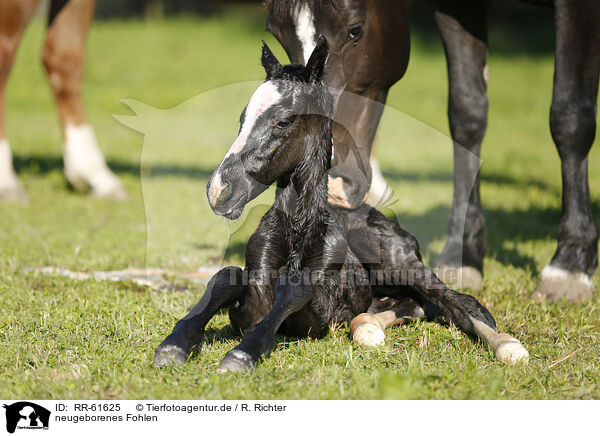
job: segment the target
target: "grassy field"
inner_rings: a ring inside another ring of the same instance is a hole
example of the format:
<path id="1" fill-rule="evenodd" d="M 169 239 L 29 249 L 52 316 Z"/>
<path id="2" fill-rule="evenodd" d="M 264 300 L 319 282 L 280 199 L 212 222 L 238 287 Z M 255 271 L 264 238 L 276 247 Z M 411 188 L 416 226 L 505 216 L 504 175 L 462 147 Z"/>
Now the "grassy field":
<path id="1" fill-rule="evenodd" d="M 132 193 L 130 201 L 122 203 L 95 200 L 69 189 L 62 174 L 61 139 L 54 106 L 39 59 L 44 27 L 40 20 L 31 24 L 24 38 L 7 89 L 7 127 L 17 170 L 31 198 L 26 205 L 0 203 L 0 398 L 124 398 L 433 399 L 552 399 L 600 398 L 599 297 L 581 304 L 537 303 L 528 300 L 553 253 L 560 212 L 560 165 L 547 127 L 554 59 L 550 50 L 494 50 L 493 33 L 490 60 L 490 121 L 482 155 L 483 197 L 488 229 L 484 290 L 474 295 L 492 311 L 501 329 L 519 338 L 531 352 L 529 365 L 512 367 L 499 363 L 483 345 L 473 343 L 457 330 L 430 323 L 418 323 L 389 330 L 385 347 L 371 351 L 351 345 L 347 326 L 334 326 L 324 340 L 279 338 L 273 353 L 251 374 L 215 374 L 222 356 L 237 343 L 223 313 L 210 322 L 205 345 L 184 367 L 157 370 L 151 366 L 153 350 L 203 291 L 202 285 L 190 284 L 185 291 L 159 291 L 125 283 L 85 281 L 30 273 L 24 269 L 49 265 L 85 272 L 151 266 L 182 272 L 222 262 L 240 263 L 243 244 L 272 193 L 257 198 L 245 223 L 228 224 L 210 213 L 204 191 L 207 179 L 235 136 L 239 112 L 263 73 L 258 61 L 261 38 L 267 40 L 281 57 L 283 52 L 264 28 L 261 9 L 252 9 L 201 19 L 172 19 L 161 22 L 97 22 L 88 40 L 84 99 L 108 161 Z M 427 262 L 443 247 L 451 197 L 452 163 L 446 116 L 446 71 L 440 41 L 416 34 L 408 75 L 392 89 L 377 141 L 377 153 L 397 200 L 390 208 L 403 225 L 418 235 Z M 595 216 L 600 218 L 600 151 L 598 147 L 590 155 L 590 185 Z M 139 116 L 122 120 L 134 130 L 116 121 L 112 114 L 135 115 L 122 101 L 126 99 Z"/>

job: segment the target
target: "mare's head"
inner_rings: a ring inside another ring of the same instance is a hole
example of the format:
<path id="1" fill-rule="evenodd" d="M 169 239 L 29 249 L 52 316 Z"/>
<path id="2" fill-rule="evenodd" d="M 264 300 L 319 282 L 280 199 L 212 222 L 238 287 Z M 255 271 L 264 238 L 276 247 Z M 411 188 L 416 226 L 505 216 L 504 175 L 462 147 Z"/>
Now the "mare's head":
<path id="1" fill-rule="evenodd" d="M 369 187 L 371 177 L 369 158 L 373 140 L 389 87 L 401 78 L 406 69 L 409 56 L 409 35 L 404 0 L 267 0 L 267 27 L 281 43 L 293 62 L 305 62 L 316 43 L 318 35 L 322 35 L 327 39 L 330 49 L 324 83 L 333 90 L 335 108 L 333 132 L 335 154 L 330 176 L 343 179 L 343 192 L 329 193 L 346 200 L 344 206 L 356 207 L 362 202 Z M 348 159 L 348 153 L 353 153 L 355 159 Z"/>
<path id="2" fill-rule="evenodd" d="M 320 83 L 328 53 L 327 42 L 323 37 L 316 46 L 306 64 L 281 65 L 266 44 L 263 45 L 262 63 L 268 77 L 254 93 L 241 115 L 238 136 L 218 167 L 213 173 L 207 186 L 207 192 L 210 205 L 215 213 L 234 220 L 240 216 L 246 204 L 265 190 L 276 181 L 285 184 L 299 167 L 306 168 L 312 167 L 325 169 L 331 157 L 331 145 L 323 148 L 321 135 L 328 134 L 332 109 L 332 97 Z M 302 167 L 301 162 L 312 160 Z"/>

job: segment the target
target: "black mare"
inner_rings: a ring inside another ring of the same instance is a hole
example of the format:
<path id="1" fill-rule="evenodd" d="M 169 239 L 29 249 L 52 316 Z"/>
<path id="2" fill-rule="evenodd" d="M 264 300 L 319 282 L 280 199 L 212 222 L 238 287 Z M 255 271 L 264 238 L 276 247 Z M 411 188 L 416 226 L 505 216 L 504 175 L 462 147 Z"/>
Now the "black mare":
<path id="1" fill-rule="evenodd" d="M 541 282 L 533 296 L 538 297 L 578 299 L 591 297 L 593 290 L 591 277 L 597 266 L 597 233 L 592 217 L 588 184 L 588 154 L 595 137 L 598 83 L 600 67 L 600 3 L 596 0 L 523 0 L 554 9 L 556 38 L 554 89 L 550 113 L 551 132 L 561 160 L 563 189 L 562 196 L 562 214 L 559 226 L 556 253 L 541 273 Z M 454 144 L 454 195 L 448 225 L 448 242 L 434 262 L 440 275 L 462 287 L 481 288 L 484 256 L 486 249 L 486 231 L 480 196 L 479 154 L 487 123 L 487 16 L 490 0 L 430 0 L 443 43 L 447 60 L 449 87 L 448 110 L 450 129 Z M 389 89 L 405 72 L 409 54 L 409 40 L 405 5 L 402 0 L 269 0 L 267 4 L 267 27 L 280 41 L 293 62 L 301 62 L 315 44 L 317 35 L 323 34 L 330 44 L 332 53 L 326 69 L 326 84 L 384 103 Z M 355 208 L 363 199 L 371 179 L 368 159 L 381 112 L 367 103 L 349 106 L 339 99 L 336 103 L 335 119 L 341 118 L 350 124 L 355 143 L 343 132 L 334 132 L 335 155 L 346 156 L 351 145 L 358 148 L 362 161 L 352 167 L 342 163 L 331 172 L 340 175 L 344 185 L 330 184 L 330 202 Z"/>
<path id="2" fill-rule="evenodd" d="M 263 46 L 262 61 L 268 78 L 255 92 L 242 114 L 239 135 L 208 183 L 207 190 L 209 201 L 215 213 L 232 219 L 240 216 L 246 204 L 273 183 L 277 182 L 277 193 L 273 206 L 264 216 L 247 245 L 245 270 L 227 266 L 213 277 L 199 303 L 176 324 L 171 334 L 157 347 L 154 360 L 156 366 L 185 362 L 193 349 L 200 346 L 207 323 L 219 309 L 228 308 L 232 325 L 244 334 L 242 342 L 225 356 L 219 369 L 233 371 L 250 369 L 272 349 L 276 332 L 297 336 L 323 336 L 332 322 L 349 322 L 360 313 L 364 322 L 354 330 L 355 339 L 370 345 L 369 336 L 380 334 L 385 326 L 397 318 L 426 315 L 422 307 L 429 303 L 438 308 L 444 318 L 472 337 L 480 337 L 490 345 L 500 360 L 513 363 L 528 358 L 527 352 L 517 340 L 508 335 L 495 333 L 495 321 L 487 310 L 472 297 L 450 290 L 421 261 L 417 242 L 411 234 L 373 208 L 363 205 L 353 210 L 331 206 L 327 199 L 327 172 L 330 167 L 332 148 L 331 119 L 333 100 L 321 81 L 328 50 L 326 40 L 321 38 L 305 66 L 298 64 L 281 66 L 267 46 Z M 349 277 L 366 278 L 370 271 L 403 273 L 403 281 L 372 286 L 369 280 L 345 280 Z"/>

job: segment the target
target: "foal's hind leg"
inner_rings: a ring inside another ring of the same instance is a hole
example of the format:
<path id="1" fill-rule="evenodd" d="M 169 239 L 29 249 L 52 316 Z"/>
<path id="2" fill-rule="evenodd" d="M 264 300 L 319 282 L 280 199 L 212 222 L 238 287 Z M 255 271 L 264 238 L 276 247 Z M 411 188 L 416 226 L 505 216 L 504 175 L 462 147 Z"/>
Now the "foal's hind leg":
<path id="1" fill-rule="evenodd" d="M 375 346 L 384 344 L 386 327 L 400 324 L 425 318 L 425 311 L 421 305 L 406 295 L 396 298 L 385 297 L 379 298 L 374 297 L 371 305 L 367 313 L 363 313 L 355 317 L 352 321 L 350 327 L 350 334 L 354 342 L 366 346 Z"/>
<path id="2" fill-rule="evenodd" d="M 91 187 L 93 195 L 106 198 L 119 199 L 127 199 L 127 192 L 118 178 L 111 172 L 97 143 L 94 132 L 87 119 L 81 95 L 86 34 L 93 16 L 94 0 L 52 0 L 50 22 L 43 49 L 42 58 L 58 107 L 65 141 L 64 154 L 65 176 L 74 187 Z"/>
<path id="3" fill-rule="evenodd" d="M 1 0 L 0 5 L 0 200 L 17 200 L 22 201 L 26 199 L 26 194 L 13 168 L 12 155 L 9 143 L 6 138 L 5 121 L 5 88 L 19 42 L 25 28 L 37 6 L 39 0 Z"/>
<path id="4" fill-rule="evenodd" d="M 160 367 L 171 363 L 178 364 L 184 364 L 192 350 L 200 346 L 206 325 L 217 311 L 230 305 L 246 291 L 247 286 L 243 284 L 242 270 L 237 267 L 226 267 L 213 276 L 207 286 L 206 291 L 196 306 L 183 318 L 177 322 L 171 334 L 165 338 L 155 351 L 154 366 Z"/>
<path id="5" fill-rule="evenodd" d="M 588 179 L 588 154 L 595 138 L 596 126 L 598 83 L 600 67 L 600 7 L 596 0 L 556 0 L 555 5 L 556 27 L 556 50 L 554 88 L 550 118 L 551 132 L 561 159 L 563 189 L 562 194 L 562 214 L 558 231 L 557 249 L 549 265 L 541 273 L 541 283 L 534 294 L 535 298 L 556 300 L 566 298 L 571 300 L 591 298 L 594 289 L 591 278 L 598 264 L 598 234 L 592 217 Z"/>
<path id="6" fill-rule="evenodd" d="M 356 212 L 352 224 L 353 228 L 348 233 L 348 240 L 353 251 L 363 263 L 370 263 L 372 268 L 384 271 L 401 271 L 400 277 L 419 297 L 434 304 L 449 323 L 453 323 L 470 337 L 478 337 L 486 342 L 495 352 L 498 359 L 504 362 L 511 363 L 528 360 L 528 354 L 524 347 L 514 338 L 509 335 L 498 335 L 495 331 L 495 322 L 489 311 L 474 298 L 468 295 L 459 293 L 450 289 L 428 268 L 421 261 L 417 241 L 411 234 L 385 217 L 375 209 L 371 209 L 366 216 Z M 374 257 L 372 253 L 378 253 L 378 257 Z"/>

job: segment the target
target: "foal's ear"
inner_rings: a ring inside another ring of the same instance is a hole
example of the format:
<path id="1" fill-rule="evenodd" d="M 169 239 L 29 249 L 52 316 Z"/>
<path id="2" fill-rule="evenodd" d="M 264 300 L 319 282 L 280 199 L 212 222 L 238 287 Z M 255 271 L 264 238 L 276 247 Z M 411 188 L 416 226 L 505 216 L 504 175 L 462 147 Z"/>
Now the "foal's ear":
<path id="1" fill-rule="evenodd" d="M 326 61 L 329 55 L 329 49 L 328 44 L 325 38 L 320 34 L 317 44 L 312 53 L 308 61 L 306 66 L 309 70 L 311 74 L 313 81 L 318 82 L 322 81 Z"/>
<path id="2" fill-rule="evenodd" d="M 281 67 L 281 65 L 264 40 L 263 41 L 262 53 L 261 60 L 262 64 L 267 74 L 267 78 L 269 78 L 275 70 Z"/>

